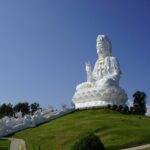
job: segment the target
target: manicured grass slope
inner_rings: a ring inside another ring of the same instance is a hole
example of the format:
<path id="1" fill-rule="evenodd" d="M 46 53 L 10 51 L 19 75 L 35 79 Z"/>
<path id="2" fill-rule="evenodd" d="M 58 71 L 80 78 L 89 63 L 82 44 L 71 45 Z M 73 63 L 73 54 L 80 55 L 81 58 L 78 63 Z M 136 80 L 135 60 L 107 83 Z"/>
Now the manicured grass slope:
<path id="1" fill-rule="evenodd" d="M 10 141 L 6 140 L 0 140 L 0 150 L 9 150 L 10 145 Z"/>
<path id="2" fill-rule="evenodd" d="M 114 111 L 103 109 L 97 110 L 88 110 L 78 111 L 57 119 L 39 126 L 35 128 L 27 129 L 23 131 L 16 133 L 13 137 L 25 139 L 27 144 L 28 150 L 38 150 L 39 145 L 41 150 L 70 150 L 70 148 L 77 139 L 89 132 L 95 132 L 95 134 L 99 136 L 101 140 L 104 144 L 107 150 L 117 150 L 124 147 L 129 147 L 138 145 L 146 143 L 150 143 L 150 117 L 143 117 L 145 116 L 140 117 L 135 115 L 124 115 Z"/>

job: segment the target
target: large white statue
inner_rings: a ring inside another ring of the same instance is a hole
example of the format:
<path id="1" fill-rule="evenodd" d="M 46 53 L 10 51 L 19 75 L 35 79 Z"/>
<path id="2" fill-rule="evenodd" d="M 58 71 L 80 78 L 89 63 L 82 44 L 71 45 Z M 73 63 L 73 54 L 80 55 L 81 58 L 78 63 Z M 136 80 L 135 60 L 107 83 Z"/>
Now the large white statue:
<path id="1" fill-rule="evenodd" d="M 124 105 L 127 99 L 127 95 L 123 89 L 119 87 L 119 82 L 121 75 L 120 67 L 117 58 L 113 57 L 112 54 L 112 47 L 111 43 L 109 39 L 106 35 L 98 35 L 97 39 L 96 48 L 97 48 L 98 58 L 95 64 L 93 72 L 89 63 L 86 64 L 87 82 L 82 83 L 78 85 L 77 85 L 75 94 L 74 95 L 72 100 L 75 105 L 75 108 L 86 108 L 98 106 L 105 106 L 109 104 L 114 105 L 112 104 L 120 105 Z"/>

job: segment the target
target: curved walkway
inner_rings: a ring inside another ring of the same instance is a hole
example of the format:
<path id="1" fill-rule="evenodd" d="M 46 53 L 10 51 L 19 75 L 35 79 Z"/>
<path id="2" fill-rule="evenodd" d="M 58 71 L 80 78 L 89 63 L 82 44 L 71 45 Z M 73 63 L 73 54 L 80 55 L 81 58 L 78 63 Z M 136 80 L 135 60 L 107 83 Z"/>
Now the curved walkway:
<path id="1" fill-rule="evenodd" d="M 10 148 L 10 150 L 27 150 L 26 147 L 25 141 L 23 139 L 9 138 L 0 138 L 1 139 L 6 139 L 11 141 Z M 150 144 L 147 144 L 143 145 L 135 147 L 122 149 L 120 150 L 145 150 L 150 149 Z"/>
<path id="2" fill-rule="evenodd" d="M 27 150 L 26 147 L 25 141 L 22 139 L 9 138 L 7 139 L 11 141 L 10 148 L 10 150 Z M 146 144 L 144 145 L 130 148 L 122 149 L 120 150 L 145 150 L 149 148 L 150 148 L 150 144 Z"/>
<path id="3" fill-rule="evenodd" d="M 122 149 L 120 150 L 145 150 L 149 148 L 150 148 L 150 144 L 146 144 L 144 145 L 130 148 Z"/>
<path id="4" fill-rule="evenodd" d="M 7 139 L 11 141 L 10 148 L 10 150 L 27 150 L 26 147 L 25 141 L 22 139 L 9 138 Z"/>

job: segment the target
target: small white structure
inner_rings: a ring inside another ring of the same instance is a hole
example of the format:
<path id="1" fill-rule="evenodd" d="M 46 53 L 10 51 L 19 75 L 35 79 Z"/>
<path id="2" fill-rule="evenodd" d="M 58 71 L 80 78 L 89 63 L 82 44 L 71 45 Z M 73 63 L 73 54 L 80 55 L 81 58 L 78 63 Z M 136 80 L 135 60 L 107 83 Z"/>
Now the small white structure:
<path id="1" fill-rule="evenodd" d="M 127 95 L 124 90 L 119 85 L 119 81 L 121 76 L 121 72 L 118 60 L 114 57 L 112 55 L 112 47 L 111 43 L 109 39 L 106 35 L 98 35 L 97 40 L 96 46 L 98 55 L 98 58 L 95 64 L 93 72 L 89 63 L 86 64 L 87 81 L 77 85 L 75 94 L 74 95 L 72 100 L 75 105 L 75 108 L 78 109 L 94 107 L 99 106 L 105 106 L 109 104 L 113 105 L 114 104 L 119 105 L 123 105 L 126 103 L 127 99 Z"/>

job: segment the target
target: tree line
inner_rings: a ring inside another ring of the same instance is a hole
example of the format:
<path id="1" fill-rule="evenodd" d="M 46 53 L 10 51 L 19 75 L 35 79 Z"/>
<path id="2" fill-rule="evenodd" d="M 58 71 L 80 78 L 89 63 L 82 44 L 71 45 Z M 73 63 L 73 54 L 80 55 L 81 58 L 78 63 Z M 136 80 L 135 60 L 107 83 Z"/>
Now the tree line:
<path id="1" fill-rule="evenodd" d="M 40 109 L 40 107 L 39 103 L 33 102 L 35 103 L 30 104 L 27 102 L 19 102 L 19 103 L 13 106 L 11 103 L 5 104 L 4 102 L 1 106 L 0 104 L 0 119 L 4 117 L 4 116 L 13 117 L 17 117 L 14 115 L 18 112 L 22 112 L 22 114 L 23 116 L 27 114 L 31 114 L 33 115 L 35 111 L 38 111 L 36 110 Z"/>
<path id="2" fill-rule="evenodd" d="M 136 91 L 133 95 L 133 106 L 130 107 L 126 105 L 125 106 L 119 105 L 121 106 L 113 105 L 112 106 L 110 105 L 106 106 L 110 109 L 118 111 L 124 114 L 132 114 L 141 115 L 145 115 L 147 111 L 146 104 L 146 100 L 147 94 L 146 96 L 145 92 L 140 91 Z"/>
<path id="3" fill-rule="evenodd" d="M 100 106 L 89 108 L 84 108 L 87 109 L 97 109 L 101 108 L 105 109 L 109 109 L 117 111 L 123 114 L 130 114 L 141 115 L 145 115 L 147 111 L 146 105 L 146 101 L 147 95 L 146 96 L 145 92 L 140 91 L 136 91 L 133 95 L 133 106 L 121 105 L 115 105 L 117 104 L 112 105 L 108 104 L 107 106 Z"/>
<path id="4" fill-rule="evenodd" d="M 5 104 L 0 105 L 0 119 L 4 117 L 4 116 L 13 117 L 17 117 L 14 115 L 18 112 L 22 112 L 22 114 L 23 116 L 27 114 L 31 114 L 33 115 L 35 111 L 36 111 L 41 108 L 39 104 L 35 102 L 31 104 L 30 104 L 27 102 L 19 102 L 19 103 L 13 106 L 11 103 Z M 131 107 L 125 106 L 119 105 L 121 106 L 113 105 L 108 105 L 107 108 L 114 110 L 116 110 L 124 114 L 132 114 L 145 115 L 146 111 L 146 97 L 147 97 L 145 93 L 140 91 L 138 91 L 133 94 L 134 101 L 133 102 L 133 106 Z M 63 105 L 62 108 L 66 108 L 66 105 Z"/>

